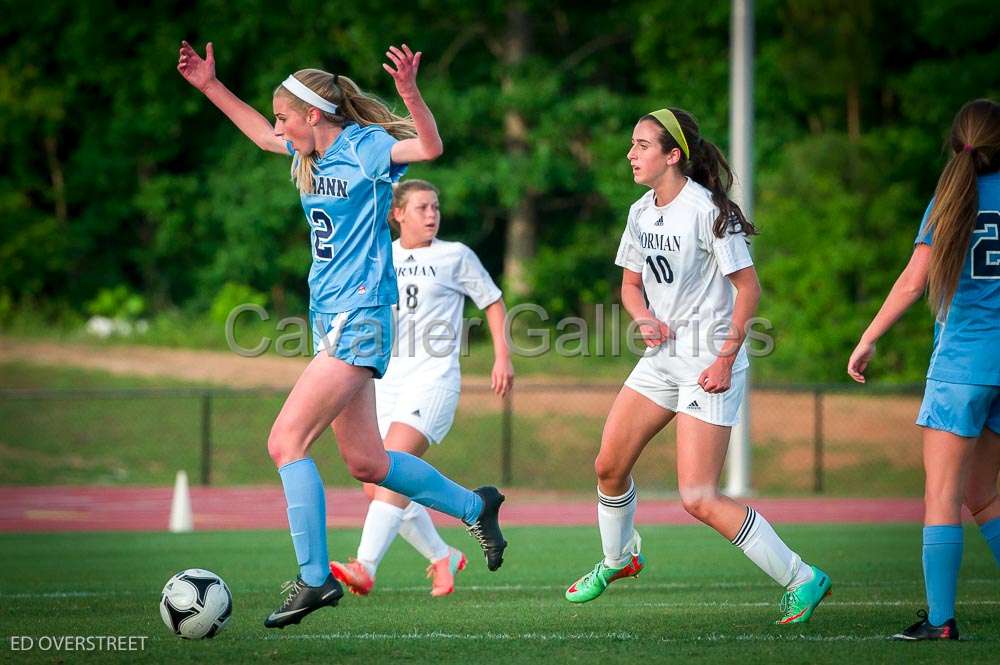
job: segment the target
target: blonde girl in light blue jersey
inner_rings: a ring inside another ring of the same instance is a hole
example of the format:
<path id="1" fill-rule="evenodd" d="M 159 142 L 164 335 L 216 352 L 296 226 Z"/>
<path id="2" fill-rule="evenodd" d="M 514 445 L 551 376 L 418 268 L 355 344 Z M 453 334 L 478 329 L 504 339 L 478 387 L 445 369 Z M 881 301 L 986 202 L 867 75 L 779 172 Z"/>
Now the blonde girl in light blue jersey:
<path id="1" fill-rule="evenodd" d="M 264 151 L 293 155 L 292 172 L 311 233 L 310 308 L 314 326 L 314 358 L 299 378 L 272 427 L 267 449 L 282 479 L 299 577 L 285 586 L 285 602 L 265 619 L 265 626 L 283 628 L 322 607 L 336 605 L 344 591 L 329 572 L 324 489 L 319 473 L 308 453 L 313 442 L 332 424 L 342 458 L 356 479 L 385 487 L 417 502 L 463 520 L 483 548 L 490 570 L 499 568 L 506 543 L 499 530 L 498 511 L 504 497 L 493 486 L 468 491 L 413 455 L 384 449 L 377 425 L 373 380 L 384 373 L 392 350 L 391 307 L 398 299 L 387 218 L 392 185 L 409 163 L 436 159 L 443 149 L 435 121 L 415 82 L 422 53 L 391 46 L 385 55 L 391 64 L 383 64 L 411 116 L 397 117 L 380 101 L 364 93 L 346 77 L 314 69 L 301 70 L 285 79 L 273 95 L 274 124 L 227 89 L 215 76 L 214 48 L 209 42 L 204 59 L 186 42 L 182 42 L 177 69 L 186 80 L 203 93 L 249 138 Z"/>

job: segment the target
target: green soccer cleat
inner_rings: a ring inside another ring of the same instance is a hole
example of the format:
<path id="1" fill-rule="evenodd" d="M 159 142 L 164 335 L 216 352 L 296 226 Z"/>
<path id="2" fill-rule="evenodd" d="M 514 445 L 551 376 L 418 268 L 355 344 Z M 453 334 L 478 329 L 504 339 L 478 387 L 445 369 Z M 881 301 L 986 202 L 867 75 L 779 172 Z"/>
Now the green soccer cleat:
<path id="1" fill-rule="evenodd" d="M 813 579 L 799 587 L 785 592 L 778 604 L 783 616 L 774 623 L 781 625 L 807 622 L 816 608 L 825 597 L 830 595 L 832 586 L 828 575 L 817 567 L 810 566 L 814 574 Z"/>
<path id="2" fill-rule="evenodd" d="M 603 559 L 595 566 L 593 570 L 576 581 L 567 589 L 565 596 L 568 601 L 576 603 L 582 603 L 590 601 L 600 596 L 611 582 L 627 577 L 636 577 L 645 567 L 645 557 L 639 553 L 631 555 L 629 562 L 623 567 L 609 567 L 605 565 Z"/>

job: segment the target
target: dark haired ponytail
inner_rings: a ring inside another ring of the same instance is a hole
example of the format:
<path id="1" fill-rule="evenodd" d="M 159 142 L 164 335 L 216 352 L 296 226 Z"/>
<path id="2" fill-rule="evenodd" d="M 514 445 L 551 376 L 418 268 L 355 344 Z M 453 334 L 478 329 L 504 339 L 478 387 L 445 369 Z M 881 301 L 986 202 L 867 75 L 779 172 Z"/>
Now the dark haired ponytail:
<path id="1" fill-rule="evenodd" d="M 722 238 L 729 229 L 731 233 L 743 233 L 748 236 L 757 235 L 757 229 L 746 217 L 741 209 L 728 195 L 734 179 L 731 168 L 720 149 L 712 143 L 697 135 L 694 141 L 688 139 L 691 144 L 691 158 L 685 161 L 682 167 L 682 171 L 711 192 L 712 199 L 719 211 L 713 227 L 713 233 L 718 237 Z"/>
<path id="2" fill-rule="evenodd" d="M 680 109 L 670 108 L 683 132 L 690 151 L 690 157 L 685 156 L 681 149 L 681 161 L 679 165 L 682 173 L 709 190 L 719 213 L 713 225 L 713 234 L 721 238 L 727 233 L 742 233 L 748 236 L 757 235 L 758 231 L 753 223 L 748 220 L 739 206 L 728 197 L 734 179 L 731 168 L 720 149 L 715 145 L 700 136 L 697 122 L 691 114 Z M 660 145 L 665 153 L 681 147 L 654 115 L 646 115 L 641 120 L 651 120 L 660 126 Z"/>

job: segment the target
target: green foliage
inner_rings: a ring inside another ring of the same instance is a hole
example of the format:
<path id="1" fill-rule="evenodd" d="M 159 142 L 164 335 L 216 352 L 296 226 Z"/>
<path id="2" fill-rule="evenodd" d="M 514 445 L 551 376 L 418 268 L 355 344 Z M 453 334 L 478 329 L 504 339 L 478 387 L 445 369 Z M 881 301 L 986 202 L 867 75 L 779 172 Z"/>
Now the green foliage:
<path id="1" fill-rule="evenodd" d="M 256 305 L 263 308 L 267 302 L 267 297 L 263 294 L 244 284 L 232 282 L 227 282 L 218 293 L 212 303 L 210 310 L 210 320 L 215 323 L 224 324 L 234 308 L 243 305 Z"/>
<path id="2" fill-rule="evenodd" d="M 631 126 L 644 111 L 670 104 L 694 111 L 705 137 L 728 149 L 729 0 L 707 0 L 693 14 L 682 0 L 588 4 L 438 0 L 402 6 L 380 0 L 356 5 L 292 2 L 279 13 L 261 0 L 206 1 L 182 12 L 168 4 L 117 6 L 54 0 L 25 12 L 9 10 L 0 26 L 0 175 L 0 324 L 37 317 L 69 320 L 117 287 L 142 296 L 151 315 L 207 315 L 228 282 L 265 294 L 278 315 L 304 313 L 309 252 L 298 198 L 287 178 L 288 158 L 261 153 L 174 71 L 177 45 L 185 37 L 201 51 L 209 38 L 215 43 L 219 78 L 268 117 L 274 86 L 292 70 L 314 65 L 351 76 L 364 88 L 403 109 L 380 65 L 386 44 L 406 41 L 424 51 L 420 83 L 442 133 L 446 153 L 434 163 L 413 165 L 408 175 L 430 179 L 442 188 L 443 236 L 468 243 L 497 278 L 503 270 L 507 222 L 515 208 L 528 201 L 536 217 L 538 251 L 529 265 L 530 298 L 557 315 L 586 313 L 588 306 L 616 298 L 620 276 L 611 259 L 629 204 L 644 192 L 632 182 L 625 158 Z M 903 12 L 890 0 L 761 0 L 756 3 L 755 122 L 755 216 L 764 234 L 754 243 L 765 292 L 761 313 L 773 319 L 779 340 L 775 356 L 756 363 L 758 373 L 787 380 L 839 380 L 849 349 L 907 259 L 912 235 L 942 166 L 941 143 L 956 108 L 972 97 L 1000 97 L 1000 5 L 982 0 L 916 0 Z M 914 380 L 923 375 L 929 341 L 929 317 L 915 308 L 882 348 L 872 370 L 887 379 Z M 513 58 L 510 37 L 519 8 L 527 16 L 523 58 Z M 516 117 L 524 124 L 524 141 L 512 141 L 507 129 Z"/>
<path id="3" fill-rule="evenodd" d="M 85 305 L 86 312 L 93 316 L 102 316 L 114 319 L 120 319 L 128 321 L 133 321 L 139 318 L 146 309 L 146 302 L 142 296 L 130 291 L 125 285 L 119 285 L 114 287 L 101 289 L 93 300 L 88 301 Z"/>

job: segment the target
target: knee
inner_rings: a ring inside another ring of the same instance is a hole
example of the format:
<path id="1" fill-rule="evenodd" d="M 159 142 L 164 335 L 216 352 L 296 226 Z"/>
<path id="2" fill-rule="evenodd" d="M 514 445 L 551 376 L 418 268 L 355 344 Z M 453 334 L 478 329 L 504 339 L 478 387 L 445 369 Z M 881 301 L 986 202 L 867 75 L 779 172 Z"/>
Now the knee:
<path id="1" fill-rule="evenodd" d="M 388 457 L 384 455 L 380 458 L 376 458 L 360 456 L 356 458 L 346 459 L 348 469 L 353 478 L 363 483 L 368 483 L 377 485 L 384 481 L 388 472 Z M 372 491 L 374 496 L 374 487 Z"/>
<path id="2" fill-rule="evenodd" d="M 925 485 L 924 497 L 926 505 L 945 507 L 943 506 L 959 507 L 965 502 L 976 497 L 970 495 L 968 489 L 961 491 L 952 486 L 940 487 L 935 487 L 929 484 Z"/>
<path id="3" fill-rule="evenodd" d="M 709 520 L 718 498 L 717 493 L 713 490 L 710 491 L 703 488 L 681 488 L 680 493 L 682 504 L 686 512 L 700 521 L 705 522 Z"/>
<path id="4" fill-rule="evenodd" d="M 989 506 L 999 498 L 995 486 L 976 487 L 970 486 L 966 487 L 963 499 L 963 503 L 974 516 Z"/>
<path id="5" fill-rule="evenodd" d="M 625 469 L 610 456 L 608 455 L 599 454 L 595 460 L 594 467 L 599 483 L 602 487 L 615 486 L 626 484 L 629 471 Z"/>
<path id="6" fill-rule="evenodd" d="M 277 468 L 288 463 L 304 457 L 307 446 L 293 431 L 276 422 L 272 427 L 268 438 L 267 447 L 268 453 Z"/>

